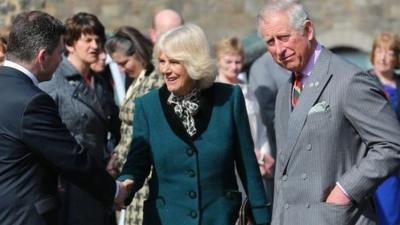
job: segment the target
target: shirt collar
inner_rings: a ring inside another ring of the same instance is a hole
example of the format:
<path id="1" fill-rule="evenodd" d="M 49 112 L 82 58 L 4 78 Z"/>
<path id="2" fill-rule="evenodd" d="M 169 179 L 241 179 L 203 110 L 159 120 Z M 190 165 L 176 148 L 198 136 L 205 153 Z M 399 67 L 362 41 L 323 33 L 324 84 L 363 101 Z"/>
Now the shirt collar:
<path id="1" fill-rule="evenodd" d="M 7 66 L 8 67 L 13 68 L 21 72 L 30 78 L 33 82 L 35 86 L 38 86 L 39 83 L 37 79 L 34 75 L 34 74 L 29 71 L 29 70 L 22 66 L 18 64 L 8 60 L 5 60 L 3 66 Z"/>
<path id="2" fill-rule="evenodd" d="M 306 66 L 301 72 L 304 76 L 310 76 L 311 73 L 321 52 L 322 51 L 322 47 L 318 42 L 317 45 L 315 49 Z"/>

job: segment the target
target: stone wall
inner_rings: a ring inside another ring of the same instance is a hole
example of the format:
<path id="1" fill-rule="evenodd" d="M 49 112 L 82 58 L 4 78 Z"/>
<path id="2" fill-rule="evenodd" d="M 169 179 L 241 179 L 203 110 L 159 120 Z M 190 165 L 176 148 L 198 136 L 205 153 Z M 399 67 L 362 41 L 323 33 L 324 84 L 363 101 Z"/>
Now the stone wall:
<path id="1" fill-rule="evenodd" d="M 0 26 L 1 28 L 9 26 L 13 18 L 20 12 L 26 10 L 42 9 L 45 8 L 45 0 L 0 0 Z"/>
<path id="2" fill-rule="evenodd" d="M 157 10 L 168 7 L 181 12 L 186 21 L 198 24 L 204 28 L 211 42 L 225 36 L 238 36 L 242 38 L 256 32 L 256 18 L 257 10 L 263 5 L 264 0 L 139 0 L 0 0 L 0 25 L 6 25 L 10 23 L 12 17 L 19 11 L 33 8 L 42 9 L 63 20 L 75 13 L 81 11 L 85 11 L 96 14 L 110 32 L 120 25 L 129 25 L 134 26 L 146 33 L 151 24 L 152 14 Z M 328 47 L 351 47 L 365 51 L 369 50 L 374 35 L 381 31 L 387 31 L 400 32 L 400 0 L 335 0 L 325 1 L 303 0 L 313 18 L 316 26 L 318 39 Z"/>

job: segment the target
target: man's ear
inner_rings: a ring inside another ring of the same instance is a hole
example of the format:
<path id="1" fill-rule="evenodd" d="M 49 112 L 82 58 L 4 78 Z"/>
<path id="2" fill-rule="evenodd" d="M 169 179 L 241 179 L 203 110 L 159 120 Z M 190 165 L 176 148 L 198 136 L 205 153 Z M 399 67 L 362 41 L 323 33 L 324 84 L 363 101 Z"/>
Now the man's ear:
<path id="1" fill-rule="evenodd" d="M 40 49 L 37 55 L 37 56 L 36 60 L 41 64 L 45 63 L 47 59 L 48 56 L 47 51 L 46 49 Z"/>
<path id="2" fill-rule="evenodd" d="M 310 21 L 312 20 L 307 20 L 305 21 L 304 30 L 304 35 L 307 36 L 308 40 L 311 41 L 314 37 L 314 27 L 312 22 Z"/>
<path id="3" fill-rule="evenodd" d="M 156 32 L 154 28 L 150 28 L 149 31 L 149 35 L 150 39 L 154 44 L 156 41 L 156 36 L 157 36 Z"/>

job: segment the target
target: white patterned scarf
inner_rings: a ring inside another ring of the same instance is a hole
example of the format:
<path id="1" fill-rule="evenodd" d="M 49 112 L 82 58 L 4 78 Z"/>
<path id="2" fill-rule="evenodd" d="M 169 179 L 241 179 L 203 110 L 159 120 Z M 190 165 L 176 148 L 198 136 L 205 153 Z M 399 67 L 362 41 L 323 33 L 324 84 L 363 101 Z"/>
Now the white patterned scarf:
<path id="1" fill-rule="evenodd" d="M 195 121 L 193 117 L 198 112 L 200 99 L 199 101 L 200 92 L 199 89 L 195 88 L 188 94 L 184 96 L 177 96 L 172 93 L 170 95 L 167 100 L 169 104 L 174 106 L 174 110 L 177 116 L 179 117 L 183 124 L 186 131 L 190 136 L 194 136 L 196 134 L 197 130 L 195 126 Z"/>

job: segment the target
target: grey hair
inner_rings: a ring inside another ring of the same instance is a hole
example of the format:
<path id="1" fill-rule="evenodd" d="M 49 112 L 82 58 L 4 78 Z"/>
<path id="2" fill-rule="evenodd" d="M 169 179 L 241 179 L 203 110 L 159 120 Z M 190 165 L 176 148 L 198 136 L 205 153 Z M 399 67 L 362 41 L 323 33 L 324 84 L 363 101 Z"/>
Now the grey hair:
<path id="1" fill-rule="evenodd" d="M 305 22 L 310 19 L 309 15 L 304 6 L 297 0 L 269 0 L 265 6 L 260 10 L 257 17 L 258 29 L 258 33 L 261 34 L 261 23 L 269 18 L 270 15 L 276 13 L 284 13 L 288 16 L 290 25 L 297 31 L 303 33 L 305 26 Z"/>
<path id="2" fill-rule="evenodd" d="M 153 62 L 158 72 L 160 72 L 158 67 L 159 61 L 159 57 L 163 54 L 167 55 L 170 58 L 177 60 L 183 64 L 187 71 L 189 76 L 198 83 L 198 88 L 203 89 L 210 87 L 214 82 L 216 74 L 216 68 L 210 55 L 209 45 L 203 31 L 199 26 L 192 24 L 186 24 L 170 30 L 160 36 L 155 45 L 153 53 Z"/>

